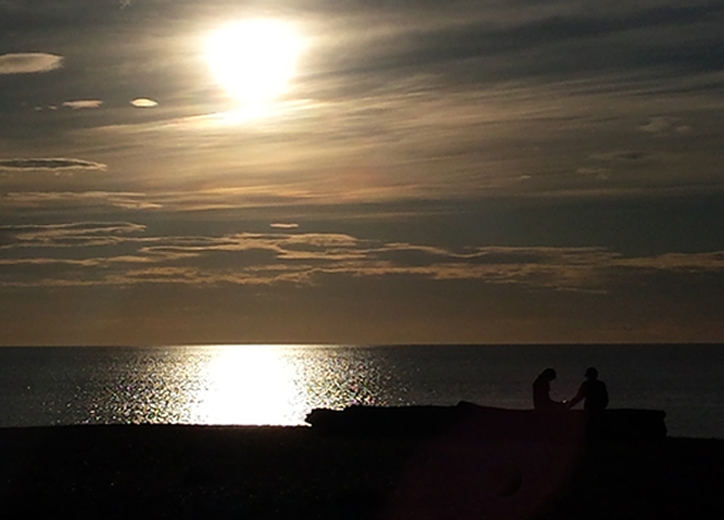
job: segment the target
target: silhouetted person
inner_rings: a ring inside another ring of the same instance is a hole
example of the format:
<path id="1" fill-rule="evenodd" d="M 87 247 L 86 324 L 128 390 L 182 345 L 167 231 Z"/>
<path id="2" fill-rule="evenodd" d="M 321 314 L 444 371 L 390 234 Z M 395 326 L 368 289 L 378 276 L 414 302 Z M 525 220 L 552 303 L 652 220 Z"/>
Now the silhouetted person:
<path id="1" fill-rule="evenodd" d="M 554 369 L 550 368 L 546 368 L 536 379 L 533 384 L 533 400 L 535 410 L 544 411 L 559 411 L 566 409 L 565 403 L 554 401 L 550 398 L 550 382 L 556 378 L 556 373 Z"/>
<path id="2" fill-rule="evenodd" d="M 586 380 L 581 385 L 575 397 L 568 403 L 567 407 L 572 407 L 582 400 L 584 400 L 584 410 L 593 413 L 599 413 L 607 407 L 609 398 L 606 386 L 604 382 L 598 380 L 598 373 L 597 369 L 593 367 L 589 367 L 585 373 Z"/>

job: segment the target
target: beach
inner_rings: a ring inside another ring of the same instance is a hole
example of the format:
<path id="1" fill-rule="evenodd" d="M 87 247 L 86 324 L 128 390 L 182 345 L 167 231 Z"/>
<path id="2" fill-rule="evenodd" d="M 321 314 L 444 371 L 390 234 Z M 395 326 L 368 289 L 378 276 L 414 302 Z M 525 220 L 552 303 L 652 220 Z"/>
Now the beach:
<path id="1" fill-rule="evenodd" d="M 132 516 L 170 518 L 288 518 L 343 519 L 432 518 L 564 519 L 583 518 L 724 518 L 724 506 L 720 500 L 724 479 L 724 440 L 668 438 L 653 442 L 554 442 L 476 438 L 474 432 L 449 431 L 431 435 L 325 435 L 309 427 L 260 427 L 169 425 L 139 425 L 87 425 L 0 429 L 0 501 L 8 511 L 20 511 L 25 515 L 54 513 L 80 518 L 128 518 Z"/>

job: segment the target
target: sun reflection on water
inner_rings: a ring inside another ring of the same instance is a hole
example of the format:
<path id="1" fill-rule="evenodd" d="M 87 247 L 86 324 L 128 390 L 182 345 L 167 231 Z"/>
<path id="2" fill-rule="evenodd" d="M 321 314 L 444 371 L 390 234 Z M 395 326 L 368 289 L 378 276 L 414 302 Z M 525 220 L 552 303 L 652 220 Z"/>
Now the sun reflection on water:
<path id="1" fill-rule="evenodd" d="M 194 422 L 209 424 L 297 424 L 299 416 L 305 414 L 306 391 L 300 380 L 296 368 L 287 358 L 283 347 L 267 345 L 216 346 L 199 373 L 201 384 L 192 406 L 192 417 Z"/>
<path id="2" fill-rule="evenodd" d="M 316 407 L 340 408 L 352 404 L 385 404 L 375 368 L 359 359 L 350 359 L 339 355 L 339 351 L 318 346 L 256 345 L 205 346 L 205 355 L 195 363 L 194 376 L 197 380 L 195 395 L 187 395 L 190 422 L 204 424 L 289 425 L 303 424 L 305 415 Z"/>

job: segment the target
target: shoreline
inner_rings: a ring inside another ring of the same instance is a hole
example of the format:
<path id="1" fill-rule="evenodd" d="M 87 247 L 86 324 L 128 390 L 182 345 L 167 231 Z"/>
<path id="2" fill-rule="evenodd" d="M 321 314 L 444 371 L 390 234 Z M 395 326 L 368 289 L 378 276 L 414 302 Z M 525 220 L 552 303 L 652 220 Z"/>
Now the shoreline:
<path id="1" fill-rule="evenodd" d="M 724 440 L 675 437 L 647 443 L 599 442 L 583 443 L 513 440 L 486 440 L 452 431 L 432 436 L 394 435 L 323 435 L 306 426 L 80 425 L 0 428 L 0 503 L 28 512 L 67 512 L 79 517 L 127 517 L 136 511 L 145 516 L 186 518 L 210 515 L 216 518 L 316 518 L 320 519 L 433 518 L 479 518 L 483 513 L 492 518 L 653 518 L 724 517 L 724 506 L 719 499 L 724 477 Z"/>

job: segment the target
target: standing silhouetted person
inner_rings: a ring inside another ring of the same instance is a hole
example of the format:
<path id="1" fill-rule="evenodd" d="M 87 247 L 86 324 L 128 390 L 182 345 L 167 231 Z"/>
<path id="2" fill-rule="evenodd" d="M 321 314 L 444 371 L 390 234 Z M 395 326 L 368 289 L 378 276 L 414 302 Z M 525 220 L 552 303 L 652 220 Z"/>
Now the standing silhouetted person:
<path id="1" fill-rule="evenodd" d="M 584 410 L 593 413 L 601 412 L 607 407 L 609 398 L 606 386 L 604 382 L 598 380 L 598 373 L 597 369 L 593 367 L 589 367 L 585 373 L 586 380 L 581 385 L 575 397 L 568 403 L 568 407 L 572 407 L 582 400 L 584 400 Z"/>
<path id="2" fill-rule="evenodd" d="M 556 373 L 554 369 L 550 368 L 546 368 L 536 379 L 533 384 L 533 400 L 535 410 L 544 411 L 559 411 L 567 409 L 563 403 L 553 401 L 550 397 L 550 382 L 556 378 Z"/>

